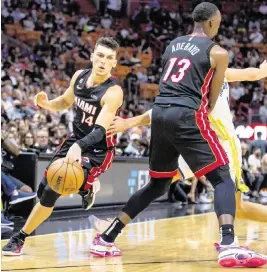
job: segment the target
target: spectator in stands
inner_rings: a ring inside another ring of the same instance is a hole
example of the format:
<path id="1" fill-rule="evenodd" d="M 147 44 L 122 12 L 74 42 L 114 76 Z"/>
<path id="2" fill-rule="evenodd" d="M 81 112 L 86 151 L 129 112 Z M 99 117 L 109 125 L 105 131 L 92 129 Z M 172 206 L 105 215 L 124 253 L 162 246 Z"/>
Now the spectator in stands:
<path id="1" fill-rule="evenodd" d="M 21 191 L 25 193 L 29 193 L 31 194 L 33 192 L 31 188 L 32 187 L 30 187 L 11 175 L 11 174 L 14 169 L 14 163 L 15 157 L 16 157 L 20 154 L 20 149 L 15 142 L 7 137 L 5 132 L 3 131 L 2 130 L 1 137 L 1 151 L 2 155 L 1 172 L 4 176 L 4 178 L 8 179 L 11 182 Z"/>
<path id="2" fill-rule="evenodd" d="M 262 15 L 266 15 L 267 13 L 267 5 L 266 1 L 263 1 L 259 7 L 259 11 Z"/>
<path id="3" fill-rule="evenodd" d="M 9 175 L 7 175 L 1 171 L 1 190 L 5 195 L 5 196 L 9 197 L 9 204 L 11 205 L 15 204 L 31 199 L 35 198 L 37 194 L 32 192 L 27 192 L 23 191 L 21 187 L 23 187 L 28 186 L 13 177 Z"/>
<path id="4" fill-rule="evenodd" d="M 259 148 L 261 152 L 261 154 L 265 154 L 267 151 L 267 141 L 263 139 L 262 140 L 262 136 L 263 136 L 261 132 L 257 132 L 257 136 L 256 140 L 252 141 L 251 144 L 251 150 L 255 150 L 255 148 Z"/>
<path id="5" fill-rule="evenodd" d="M 249 168 L 252 175 L 253 181 L 253 190 L 254 188 L 253 195 L 255 197 L 259 197 L 259 192 L 261 188 L 264 178 L 262 174 L 261 173 L 261 152 L 260 148 L 254 148 L 253 153 L 249 156 L 248 161 Z"/>
<path id="6" fill-rule="evenodd" d="M 150 36 L 146 36 L 146 38 L 141 39 L 141 43 L 139 47 L 138 48 L 138 53 L 141 54 L 150 54 L 148 55 L 152 54 L 152 50 L 150 44 Z"/>
<path id="7" fill-rule="evenodd" d="M 143 138 L 141 139 L 140 140 L 140 152 L 139 150 L 140 156 L 145 157 L 149 157 L 149 141 L 147 139 Z"/>
<path id="8" fill-rule="evenodd" d="M 251 188 L 252 182 L 252 175 L 251 177 L 248 161 L 248 146 L 247 144 L 243 142 L 241 145 L 242 155 L 242 171 L 245 183 L 249 188 Z"/>
<path id="9" fill-rule="evenodd" d="M 244 92 L 244 88 L 241 84 L 240 82 L 236 82 L 232 83 L 233 88 L 232 86 L 231 90 L 231 95 L 234 100 L 238 100 L 245 94 Z"/>
<path id="10" fill-rule="evenodd" d="M 41 9 L 45 11 L 50 10 L 52 10 L 53 6 L 52 5 L 51 0 L 39 0 L 40 5 Z M 63 1 L 63 2 L 63 4 L 65 4 L 64 2 L 66 2 L 67 1 Z"/>
<path id="11" fill-rule="evenodd" d="M 254 31 L 252 30 L 257 29 L 257 31 L 260 31 L 260 21 L 256 19 L 258 18 L 254 17 L 249 21 L 249 31 Z"/>
<path id="12" fill-rule="evenodd" d="M 250 34 L 249 38 L 252 43 L 261 43 L 263 40 L 263 36 L 260 31 L 260 30 L 257 29 L 257 27 L 253 27 L 252 33 Z"/>
<path id="13" fill-rule="evenodd" d="M 61 141 L 66 137 L 68 133 L 66 125 L 62 123 L 61 122 L 58 126 L 57 131 L 57 137 L 59 141 Z"/>
<path id="14" fill-rule="evenodd" d="M 146 76 L 146 72 L 143 68 L 142 70 L 140 69 L 137 73 L 137 75 L 136 73 L 138 79 L 138 83 L 147 83 L 148 81 L 147 74 Z M 141 66 L 140 64 L 139 66 Z"/>
<path id="15" fill-rule="evenodd" d="M 133 67 L 131 70 L 131 72 L 127 74 L 127 75 L 124 81 L 124 86 L 127 91 L 128 89 L 128 96 L 130 96 L 130 98 L 133 93 L 136 93 L 136 86 L 138 79 L 137 75 L 136 74 L 136 68 Z"/>
<path id="16" fill-rule="evenodd" d="M 135 133 L 130 136 L 130 142 L 124 151 L 127 155 L 139 156 L 140 154 L 139 150 L 140 146 L 140 138 L 141 138 L 139 134 L 138 134 Z"/>
<path id="17" fill-rule="evenodd" d="M 148 10 L 145 5 L 146 4 L 141 4 L 138 10 L 136 10 L 134 16 L 132 17 L 133 23 L 134 24 L 135 24 L 138 28 L 140 24 L 147 24 L 149 21 L 149 17 Z"/>
<path id="18" fill-rule="evenodd" d="M 257 49 L 253 48 L 253 49 L 248 51 L 247 56 L 247 57 L 249 61 L 249 66 L 253 67 L 257 66 L 257 65 L 260 60 L 260 59 Z"/>
<path id="19" fill-rule="evenodd" d="M 266 178 L 267 176 L 267 152 L 263 155 L 261 163 L 262 167 L 262 172 L 265 176 Z"/>
<path id="20" fill-rule="evenodd" d="M 3 91 L 2 93 L 1 100 L 1 105 L 3 108 L 9 120 L 22 119 L 24 115 L 23 114 L 20 110 L 20 109 L 15 106 L 20 106 L 20 101 L 17 100 L 13 101 L 14 100 L 10 97 L 8 97 L 7 92 Z M 8 85 L 9 87 L 11 86 L 9 85 Z"/>
<path id="21" fill-rule="evenodd" d="M 113 18 L 117 18 L 120 17 L 120 13 L 122 5 L 122 1 L 120 0 L 108 0 L 108 2 L 107 6 L 108 12 Z"/>
<path id="22" fill-rule="evenodd" d="M 110 29 L 112 24 L 112 20 L 108 14 L 105 14 L 103 18 L 101 20 L 101 26 L 105 29 Z"/>
<path id="23" fill-rule="evenodd" d="M 265 97 L 264 101 L 264 105 L 261 106 L 259 110 L 260 119 L 263 124 L 266 124 L 267 122 L 267 97 Z"/>
<path id="24" fill-rule="evenodd" d="M 223 41 L 226 46 L 230 47 L 230 48 L 235 46 L 236 45 L 236 41 L 232 32 L 228 31 L 230 32 L 227 32 L 223 39 Z"/>
<path id="25" fill-rule="evenodd" d="M 160 5 L 158 0 L 152 0 L 150 4 L 151 9 L 152 8 L 156 8 L 156 9 L 160 8 Z"/>
<path id="26" fill-rule="evenodd" d="M 1 229 L 3 225 L 4 226 L 8 226 L 12 227 L 9 229 L 13 230 L 14 222 L 10 221 L 4 216 L 4 212 L 2 210 L 1 213 Z"/>
<path id="27" fill-rule="evenodd" d="M 22 20 L 21 18 L 20 22 L 23 28 L 27 31 L 33 31 L 35 29 L 35 25 L 33 19 L 30 15 L 25 16 Z"/>
<path id="28" fill-rule="evenodd" d="M 11 14 L 15 21 L 19 21 L 25 17 L 26 15 L 24 12 L 17 7 Z"/>
<path id="29" fill-rule="evenodd" d="M 35 144 L 35 141 L 34 136 L 30 131 L 28 132 L 24 135 L 24 138 L 23 136 L 21 142 L 21 146 L 24 150 L 24 148 L 26 149 L 30 148 L 34 148 Z"/>
<path id="30" fill-rule="evenodd" d="M 36 135 L 36 141 L 35 148 L 39 150 L 42 153 L 51 153 L 53 152 L 50 147 L 49 144 L 49 135 L 47 130 L 41 129 L 43 130 L 39 130 Z"/>
<path id="31" fill-rule="evenodd" d="M 131 58 L 130 59 L 130 65 L 134 66 L 141 63 L 141 60 L 138 58 L 137 53 L 138 52 L 133 52 L 133 54 Z"/>

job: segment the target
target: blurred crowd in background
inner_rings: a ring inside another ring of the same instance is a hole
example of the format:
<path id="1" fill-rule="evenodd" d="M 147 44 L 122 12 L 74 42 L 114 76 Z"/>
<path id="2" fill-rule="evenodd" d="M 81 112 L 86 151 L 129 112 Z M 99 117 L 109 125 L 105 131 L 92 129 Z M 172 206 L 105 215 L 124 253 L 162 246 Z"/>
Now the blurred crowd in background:
<path id="1" fill-rule="evenodd" d="M 166 6 L 163 1 L 134 1 L 137 5 L 128 17 L 127 12 L 127 0 L 115 0 L 101 1 L 97 10 L 93 5 L 94 1 L 89 1 L 96 12 L 86 15 L 81 8 L 80 1 L 70 0 L 57 1 L 53 0 L 2 0 L 2 34 L 4 38 L 1 47 L 2 51 L 1 96 L 1 117 L 2 137 L 8 137 L 20 151 L 42 153 L 53 153 L 58 145 L 72 128 L 73 109 L 57 112 L 50 112 L 34 105 L 34 95 L 43 90 L 51 100 L 64 92 L 71 77 L 78 68 L 77 61 L 84 64 L 83 68 L 91 68 L 89 59 L 93 49 L 93 43 L 90 35 L 100 29 L 104 35 L 114 35 L 122 47 L 131 48 L 131 55 L 127 49 L 119 58 L 119 65 L 129 67 L 129 73 L 118 79 L 124 89 L 125 99 L 119 115 L 126 118 L 138 115 L 151 108 L 154 99 L 142 97 L 140 93 L 140 84 L 147 83 L 158 84 L 162 70 L 160 57 L 165 47 L 174 37 L 190 33 L 194 27 L 190 13 L 192 9 L 187 10 L 181 5 L 171 9 Z M 266 59 L 266 53 L 261 46 L 267 43 L 267 2 L 247 0 L 240 2 L 233 1 L 238 7 L 238 13 L 222 12 L 222 22 L 217 40 L 229 52 L 230 66 L 238 68 L 257 67 Z M 261 81 L 230 84 L 231 94 L 231 108 L 236 124 L 267 123 L 267 98 L 266 81 Z M 245 181 L 252 189 L 254 198 L 259 198 L 267 186 L 267 156 L 266 141 L 259 139 L 253 142 L 247 141 L 242 143 L 243 159 L 243 168 Z M 121 156 L 147 157 L 149 153 L 150 130 L 148 126 L 129 130 L 119 135 L 116 153 Z M 7 30 L 11 24 L 25 31 L 35 31 L 40 34 L 37 44 L 29 44 Z M 150 65 L 143 69 L 139 54 L 153 55 Z M 231 6 L 231 1 L 212 1 L 220 7 L 223 2 Z M 193 5 L 197 4 L 201 1 L 188 1 Z M 89 34 L 88 38 L 83 38 L 84 34 Z M 154 42 L 157 41 L 157 51 Z"/>

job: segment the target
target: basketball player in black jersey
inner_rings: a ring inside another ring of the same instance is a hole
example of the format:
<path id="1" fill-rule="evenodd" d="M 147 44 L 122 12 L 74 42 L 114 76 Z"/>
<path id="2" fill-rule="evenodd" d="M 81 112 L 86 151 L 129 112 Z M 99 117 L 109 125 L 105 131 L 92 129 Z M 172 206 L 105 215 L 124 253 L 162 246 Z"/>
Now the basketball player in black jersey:
<path id="1" fill-rule="evenodd" d="M 249 266 L 253 265 L 260 266 L 255 260 L 255 255 L 246 253 L 237 243 L 234 233 L 235 201 L 235 186 L 230 175 L 227 156 L 216 138 L 215 132 L 211 130 L 208 120 L 208 114 L 214 107 L 223 83 L 225 71 L 228 66 L 228 52 L 211 40 L 217 34 L 221 20 L 221 15 L 217 7 L 210 3 L 205 2 L 197 5 L 193 12 L 193 17 L 195 24 L 193 33 L 172 40 L 166 49 L 162 59 L 163 72 L 161 78 L 159 88 L 160 93 L 157 97 L 152 111 L 150 165 L 150 172 L 151 180 L 146 186 L 132 195 L 120 214 L 110 225 L 102 235 L 97 235 L 90 250 L 91 254 L 102 257 L 111 256 L 120 256 L 121 252 L 114 244 L 115 239 L 124 227 L 153 201 L 166 193 L 172 181 L 172 177 L 176 175 L 178 170 L 178 156 L 182 155 L 198 179 L 204 174 L 211 182 L 215 189 L 215 198 L 214 202 L 215 210 L 219 222 L 221 237 L 219 252 L 219 263 L 223 266 L 229 265 L 234 266 L 243 264 Z"/>
<path id="2" fill-rule="evenodd" d="M 83 165 L 85 181 L 83 185 L 80 189 L 87 200 L 84 200 L 84 208 L 87 209 L 93 204 L 94 195 L 91 189 L 96 178 L 110 167 L 115 153 L 114 149 L 116 142 L 115 138 L 106 134 L 106 130 L 114 118 L 123 101 L 123 91 L 116 81 L 111 75 L 111 70 L 116 66 L 117 62 L 116 58 L 119 45 L 113 38 L 103 37 L 97 41 L 91 59 L 93 67 L 92 70 L 80 70 L 75 73 L 72 78 L 69 86 L 65 93 L 57 98 L 52 100 L 48 100 L 46 93 L 42 92 L 36 96 L 36 102 L 41 107 L 53 111 L 60 111 L 69 108 L 75 103 L 75 111 L 76 115 L 73 124 L 73 131 L 58 148 L 50 164 L 57 159 L 65 157 L 78 161 Z M 2 253 L 5 255 L 21 255 L 24 242 L 26 237 L 30 235 L 39 225 L 51 215 L 55 204 L 60 195 L 52 190 L 48 184 L 45 175 L 39 186 L 37 194 L 41 201 L 36 204 L 26 223 L 19 233 L 15 234 L 10 240 L 7 245 L 3 247 Z"/>

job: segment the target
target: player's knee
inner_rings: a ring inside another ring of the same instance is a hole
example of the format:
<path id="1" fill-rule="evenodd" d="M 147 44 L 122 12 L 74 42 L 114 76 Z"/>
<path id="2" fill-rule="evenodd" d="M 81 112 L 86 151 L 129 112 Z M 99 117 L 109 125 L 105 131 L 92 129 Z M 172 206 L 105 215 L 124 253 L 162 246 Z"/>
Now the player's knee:
<path id="1" fill-rule="evenodd" d="M 42 192 L 42 194 L 40 198 L 40 203 L 42 206 L 49 207 L 54 207 L 55 204 L 57 200 L 60 196 L 61 195 L 57 193 L 52 190 L 49 186 L 50 185 L 46 185 Z"/>
<path id="2" fill-rule="evenodd" d="M 148 189 L 153 191 L 157 197 L 163 196 L 169 189 L 170 185 L 172 181 L 172 179 L 170 178 L 151 178 L 151 179 L 148 185 Z"/>

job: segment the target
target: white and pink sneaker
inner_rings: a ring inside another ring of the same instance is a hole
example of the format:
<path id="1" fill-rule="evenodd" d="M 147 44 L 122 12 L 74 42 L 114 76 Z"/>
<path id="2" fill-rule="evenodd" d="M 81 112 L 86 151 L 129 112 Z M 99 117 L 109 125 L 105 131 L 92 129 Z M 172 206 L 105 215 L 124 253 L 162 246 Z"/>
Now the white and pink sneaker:
<path id="1" fill-rule="evenodd" d="M 98 235 L 94 238 L 92 247 L 91 247 L 89 252 L 93 255 L 99 257 L 114 257 L 121 256 L 122 254 L 120 250 L 116 247 L 114 243 L 109 243 L 105 241 L 102 239 L 100 234 L 96 234 Z"/>
<path id="2" fill-rule="evenodd" d="M 219 253 L 218 260 L 219 265 L 223 267 L 259 267 L 264 265 L 267 264 L 267 259 L 266 257 L 251 250 L 247 247 L 241 246 L 238 245 L 238 241 L 236 236 L 234 241 L 231 245 L 227 245 L 227 246 L 216 243 L 214 245 L 216 249 Z"/>

